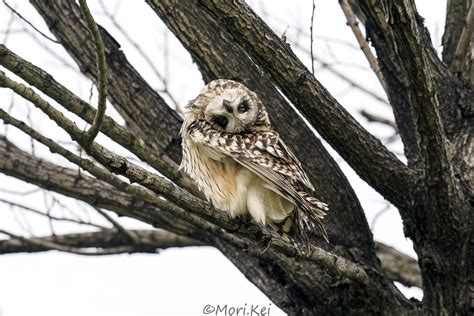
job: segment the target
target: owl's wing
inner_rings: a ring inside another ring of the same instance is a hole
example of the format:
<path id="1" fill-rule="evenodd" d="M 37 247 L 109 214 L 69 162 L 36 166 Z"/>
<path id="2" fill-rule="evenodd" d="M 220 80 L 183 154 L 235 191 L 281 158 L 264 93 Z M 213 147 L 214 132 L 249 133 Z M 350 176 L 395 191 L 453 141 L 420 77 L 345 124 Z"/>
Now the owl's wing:
<path id="1" fill-rule="evenodd" d="M 230 134 L 219 132 L 214 129 L 205 121 L 196 121 L 189 126 L 188 130 L 188 134 L 192 141 L 198 144 L 203 145 L 220 152 L 234 159 L 234 160 L 257 174 L 268 182 L 273 184 L 280 192 L 281 195 L 293 201 L 302 208 L 309 217 L 321 227 L 324 235 L 326 233 L 320 224 L 319 219 L 323 218 L 327 209 L 327 205 L 309 196 L 303 191 L 297 189 L 297 183 L 303 183 L 306 187 L 314 189 L 297 159 L 279 138 L 278 134 L 272 131 L 264 132 L 240 134 Z"/>

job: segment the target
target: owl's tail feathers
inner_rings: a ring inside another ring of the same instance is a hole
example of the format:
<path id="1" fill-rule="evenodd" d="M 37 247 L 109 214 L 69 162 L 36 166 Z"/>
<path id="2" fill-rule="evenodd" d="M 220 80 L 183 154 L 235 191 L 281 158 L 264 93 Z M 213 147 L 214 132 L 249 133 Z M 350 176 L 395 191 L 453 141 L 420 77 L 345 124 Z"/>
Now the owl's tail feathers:
<path id="1" fill-rule="evenodd" d="M 325 241 L 329 243 L 329 239 L 326 231 L 321 221 L 324 217 L 329 209 L 327 204 L 309 195 L 303 191 L 298 191 L 298 193 L 307 203 L 306 207 L 302 210 L 298 210 L 298 214 L 296 218 L 297 226 L 300 235 L 303 241 L 307 242 L 307 237 L 305 233 L 304 233 L 306 229 L 311 230 L 317 227 L 321 233 Z"/>

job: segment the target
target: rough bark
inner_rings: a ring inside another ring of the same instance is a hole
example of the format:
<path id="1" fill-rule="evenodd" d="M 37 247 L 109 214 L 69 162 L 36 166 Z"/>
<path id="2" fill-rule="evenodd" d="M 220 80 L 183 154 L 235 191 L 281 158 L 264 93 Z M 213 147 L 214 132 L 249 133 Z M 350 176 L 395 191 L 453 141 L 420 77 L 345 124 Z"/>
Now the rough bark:
<path id="1" fill-rule="evenodd" d="M 446 313 L 451 314 L 467 314 L 472 307 L 472 260 L 473 256 L 472 231 L 473 226 L 471 174 L 469 168 L 473 134 L 472 105 L 472 90 L 468 82 L 450 73 L 446 67 L 438 58 L 433 48 L 427 32 L 413 2 L 408 0 L 399 2 L 388 1 L 385 6 L 375 4 L 371 1 L 360 1 L 360 6 L 366 17 L 367 32 L 377 52 L 389 89 L 389 96 L 407 153 L 409 164 L 419 176 L 418 182 L 412 193 L 412 206 L 401 212 L 407 235 L 412 238 L 419 256 L 425 292 L 422 309 L 428 314 Z"/>
<path id="2" fill-rule="evenodd" d="M 447 65 L 451 65 L 453 63 L 456 49 L 463 30 L 468 12 L 472 2 L 471 0 L 447 0 L 447 9 L 444 33 L 442 39 L 443 50 L 442 53 L 443 60 Z"/>

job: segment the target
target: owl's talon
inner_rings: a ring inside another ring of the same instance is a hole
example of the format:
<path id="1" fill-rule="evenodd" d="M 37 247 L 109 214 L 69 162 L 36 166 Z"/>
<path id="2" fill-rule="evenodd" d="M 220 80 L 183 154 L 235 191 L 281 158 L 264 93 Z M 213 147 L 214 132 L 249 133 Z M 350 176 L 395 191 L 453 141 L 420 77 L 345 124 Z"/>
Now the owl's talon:
<path id="1" fill-rule="evenodd" d="M 228 230 L 228 232 L 233 233 L 238 232 L 242 226 L 245 222 L 243 218 L 241 217 L 237 217 L 235 218 L 231 218 L 231 221 L 232 225 L 237 225 L 237 228 L 235 229 Z"/>

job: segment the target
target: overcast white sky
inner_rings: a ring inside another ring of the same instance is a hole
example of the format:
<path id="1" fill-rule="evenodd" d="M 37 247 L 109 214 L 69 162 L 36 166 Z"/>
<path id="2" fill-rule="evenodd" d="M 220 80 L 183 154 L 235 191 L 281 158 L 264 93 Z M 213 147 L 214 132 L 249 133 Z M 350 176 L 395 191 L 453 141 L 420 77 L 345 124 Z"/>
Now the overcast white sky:
<path id="1" fill-rule="evenodd" d="M 205 305 L 249 306 L 253 304 L 269 307 L 272 316 L 285 314 L 252 284 L 217 250 L 207 247 L 166 250 L 156 255 L 120 255 L 101 257 L 84 257 L 56 252 L 8 255 L 0 256 L 0 316 L 46 315 L 50 316 L 75 315 L 201 315 Z M 144 2 L 108 0 L 106 6 L 118 23 L 132 35 L 152 58 L 160 71 L 169 73 L 169 89 L 181 105 L 196 96 L 203 84 L 199 73 L 185 50 Z M 324 58 L 349 77 L 381 96 L 383 91 L 359 49 L 338 5 L 338 1 L 316 1 L 314 50 L 317 57 Z M 26 25 L 15 18 L 10 26 L 11 12 L 0 3 L 0 41 L 19 55 L 46 70 L 67 87 L 87 101 L 91 83 L 78 73 L 73 61 L 61 47 L 39 36 L 38 40 L 75 67 L 70 68 L 46 51 L 28 34 L 22 31 Z M 289 42 L 309 48 L 309 39 L 298 30 L 309 31 L 312 4 L 310 0 L 290 1 L 249 1 L 254 9 L 268 16 L 267 21 L 279 35 L 285 32 Z M 316 76 L 328 89 L 366 128 L 379 137 L 390 137 L 390 129 L 376 124 L 367 124 L 356 112 L 363 108 L 390 118 L 392 114 L 387 106 L 356 90 L 316 64 Z M 415 256 L 411 242 L 404 237 L 400 218 L 396 210 L 391 208 L 380 216 L 373 231 L 376 240 L 389 244 L 406 253 Z M 32 216 L 24 217 L 20 211 L 0 203 L 0 228 L 21 234 L 30 231 L 36 235 L 51 234 L 50 227 L 43 219 Z M 162 88 L 158 79 L 139 55 L 115 28 L 96 1 L 89 1 L 95 18 L 118 40 L 130 61 L 155 88 Z M 386 203 L 382 198 L 362 181 L 338 156 L 334 154 L 358 194 L 370 223 Z M 425 18 L 435 46 L 440 52 L 446 1 L 418 0 L 417 4 L 420 14 Z M 0 191 L 0 198 L 18 202 L 45 210 L 54 195 L 37 192 L 24 197 Z M 11 111 L 14 116 L 26 118 L 29 105 L 17 96 L 11 103 L 11 93 L 0 89 L 0 108 Z M 31 114 L 34 127 L 47 135 L 67 141 L 69 137 L 33 108 Z M 45 33 L 50 34 L 41 18 L 27 1 L 7 1 Z M 0 134 L 7 134 L 8 138 L 25 150 L 32 149 L 29 139 L 11 127 L 7 129 L 0 122 Z M 34 186 L 0 174 L 0 188 L 22 192 L 33 190 Z M 54 162 L 67 165 L 63 158 L 50 154 L 43 146 L 35 145 L 36 154 Z M 95 216 L 70 199 L 61 199 L 66 205 L 84 216 Z M 69 225 L 55 225 L 55 232 L 60 233 L 78 231 L 77 227 Z M 407 296 L 421 297 L 421 290 L 402 288 Z M 310 57 L 300 49 L 295 50 L 306 64 L 310 65 Z M 400 142 L 394 142 L 388 147 L 396 153 L 403 152 Z M 129 227 L 147 227 L 133 220 L 122 220 Z M 355 44 L 355 49 L 336 43 L 335 38 Z M 109 108 L 107 113 L 122 122 L 116 113 Z M 110 146 L 106 138 L 101 136 L 100 141 Z M 125 153 L 119 146 L 111 146 L 119 152 Z M 9 24 L 12 31 L 6 34 Z M 54 207 L 53 212 L 61 212 Z"/>

